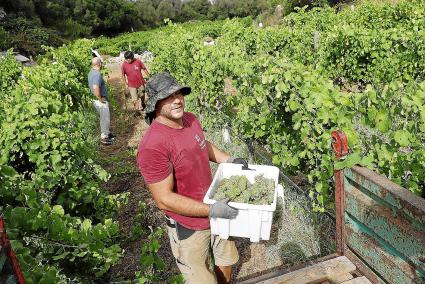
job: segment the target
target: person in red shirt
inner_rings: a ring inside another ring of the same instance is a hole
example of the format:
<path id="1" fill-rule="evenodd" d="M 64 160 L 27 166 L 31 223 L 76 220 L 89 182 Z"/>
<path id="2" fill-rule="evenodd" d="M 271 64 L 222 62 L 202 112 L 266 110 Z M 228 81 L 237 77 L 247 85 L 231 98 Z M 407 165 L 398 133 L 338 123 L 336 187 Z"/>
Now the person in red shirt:
<path id="1" fill-rule="evenodd" d="M 155 75 L 148 81 L 146 88 L 149 95 L 146 110 L 146 119 L 150 126 L 139 144 L 137 155 L 138 165 L 145 182 L 156 204 L 166 215 L 171 248 L 177 264 L 187 283 L 230 283 L 232 266 L 238 261 L 239 257 L 234 241 L 222 239 L 218 236 L 212 236 L 209 227 L 209 217 L 231 219 L 237 216 L 238 211 L 227 204 L 228 200 L 221 200 L 211 205 L 201 202 L 212 181 L 212 175 L 209 161 L 218 163 L 231 162 L 247 164 L 245 160 L 241 158 L 234 159 L 227 153 L 219 149 L 205 138 L 200 122 L 194 114 L 184 111 L 185 103 L 184 96 L 191 92 L 191 88 L 178 84 L 170 74 L 164 72 Z M 214 272 L 209 270 L 208 260 L 211 250 L 213 254 L 215 265 Z"/>
<path id="2" fill-rule="evenodd" d="M 123 81 L 128 88 L 130 93 L 133 104 L 134 109 L 139 111 L 144 109 L 146 100 L 145 91 L 145 80 L 143 76 L 142 71 L 144 71 L 146 75 L 150 75 L 147 69 L 141 60 L 134 58 L 134 53 L 131 51 L 126 51 L 124 54 L 125 61 L 123 63 L 121 68 Z"/>

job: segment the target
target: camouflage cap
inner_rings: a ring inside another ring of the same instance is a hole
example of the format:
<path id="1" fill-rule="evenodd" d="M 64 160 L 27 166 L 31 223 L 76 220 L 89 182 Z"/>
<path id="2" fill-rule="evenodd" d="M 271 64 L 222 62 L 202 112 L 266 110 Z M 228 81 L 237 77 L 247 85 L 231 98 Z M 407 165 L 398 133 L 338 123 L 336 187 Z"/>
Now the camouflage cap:
<path id="1" fill-rule="evenodd" d="M 149 98 L 147 102 L 147 106 L 146 107 L 145 112 L 147 116 L 151 116 L 155 109 L 157 102 L 168 97 L 177 91 L 181 91 L 183 95 L 188 95 L 191 91 L 190 87 L 180 85 L 168 72 L 163 72 L 154 75 L 149 80 L 146 85 L 146 90 Z"/>

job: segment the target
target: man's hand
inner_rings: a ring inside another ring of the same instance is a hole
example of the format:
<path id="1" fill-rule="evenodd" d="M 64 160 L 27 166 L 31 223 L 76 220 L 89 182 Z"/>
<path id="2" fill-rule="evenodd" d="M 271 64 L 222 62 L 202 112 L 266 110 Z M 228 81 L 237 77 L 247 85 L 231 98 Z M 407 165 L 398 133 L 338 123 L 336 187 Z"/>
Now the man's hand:
<path id="1" fill-rule="evenodd" d="M 123 74 L 122 75 L 122 81 L 124 86 L 127 87 L 128 85 L 127 77 Z"/>
<path id="2" fill-rule="evenodd" d="M 237 215 L 238 214 L 238 210 L 229 206 L 228 204 L 229 200 L 228 198 L 218 201 L 217 200 L 214 204 L 210 205 L 209 213 L 209 217 L 214 218 L 234 219 Z"/>
<path id="3" fill-rule="evenodd" d="M 230 157 L 226 162 L 228 163 L 241 164 L 243 165 L 243 168 L 248 168 L 248 163 L 245 158 L 241 158 L 237 157 L 239 158 Z"/>

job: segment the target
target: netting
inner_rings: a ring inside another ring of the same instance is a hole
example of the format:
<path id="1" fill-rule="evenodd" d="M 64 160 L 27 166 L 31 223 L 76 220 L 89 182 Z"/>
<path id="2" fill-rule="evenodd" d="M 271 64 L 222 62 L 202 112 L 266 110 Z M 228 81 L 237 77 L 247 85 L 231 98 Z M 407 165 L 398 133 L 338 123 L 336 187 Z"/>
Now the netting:
<path id="1" fill-rule="evenodd" d="M 302 178 L 297 177 L 294 181 L 286 175 L 284 169 L 280 168 L 279 183 L 284 186 L 285 198 L 284 204 L 278 198 L 278 205 L 275 211 L 270 240 L 257 243 L 252 243 L 247 239 L 236 238 L 241 259 L 235 275 L 239 279 L 264 273 L 277 268 L 283 268 L 302 263 L 306 261 L 327 255 L 335 252 L 335 224 L 332 212 L 314 212 L 308 194 L 310 185 Z M 206 129 L 207 139 L 233 156 L 247 158 L 251 164 L 272 165 L 270 152 L 255 141 L 248 142 L 233 134 L 229 127 Z M 214 174 L 218 166 L 214 163 L 210 163 Z"/>

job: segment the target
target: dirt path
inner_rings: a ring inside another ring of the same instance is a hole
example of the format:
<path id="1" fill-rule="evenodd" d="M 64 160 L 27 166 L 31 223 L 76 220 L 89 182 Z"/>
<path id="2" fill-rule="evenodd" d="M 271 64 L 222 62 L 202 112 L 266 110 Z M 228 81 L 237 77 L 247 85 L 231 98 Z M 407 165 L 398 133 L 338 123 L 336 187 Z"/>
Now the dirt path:
<path id="1" fill-rule="evenodd" d="M 107 65 L 111 71 L 108 77 L 108 82 L 111 87 L 112 98 L 111 123 L 111 130 L 117 137 L 115 143 L 109 146 L 104 146 L 100 148 L 100 159 L 103 167 L 111 174 L 111 178 L 103 187 L 112 194 L 123 193 L 128 193 L 128 203 L 121 207 L 118 218 L 121 232 L 123 236 L 129 236 L 136 221 L 135 218 L 140 211 L 139 206 L 139 202 L 145 202 L 147 206 L 146 210 L 148 213 L 141 224 L 144 229 L 149 230 L 148 226 L 157 227 L 165 227 L 163 214 L 158 210 L 145 187 L 144 181 L 139 172 L 136 161 L 136 152 L 138 144 L 148 126 L 145 122 L 142 116 L 135 116 L 131 108 L 131 101 L 129 95 L 125 94 L 121 79 L 120 64 L 116 63 Z M 134 273 L 140 269 L 139 259 L 141 254 L 142 238 L 134 240 L 127 240 L 120 244 L 125 253 L 119 263 L 112 268 L 108 276 L 110 282 L 119 281 L 123 279 L 134 279 Z M 167 268 L 161 276 L 162 279 L 166 279 L 179 272 L 177 268 L 174 264 L 174 260 L 168 247 L 168 237 L 164 234 L 161 240 L 163 246 L 160 250 L 159 255 L 166 263 Z"/>

